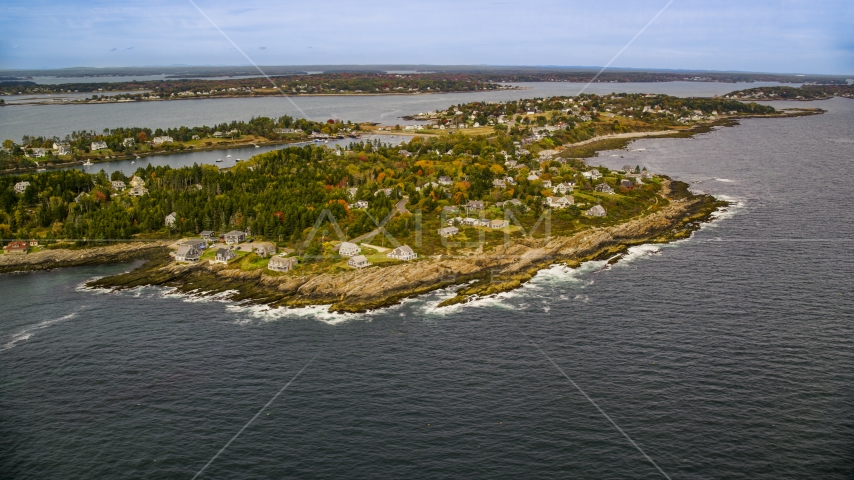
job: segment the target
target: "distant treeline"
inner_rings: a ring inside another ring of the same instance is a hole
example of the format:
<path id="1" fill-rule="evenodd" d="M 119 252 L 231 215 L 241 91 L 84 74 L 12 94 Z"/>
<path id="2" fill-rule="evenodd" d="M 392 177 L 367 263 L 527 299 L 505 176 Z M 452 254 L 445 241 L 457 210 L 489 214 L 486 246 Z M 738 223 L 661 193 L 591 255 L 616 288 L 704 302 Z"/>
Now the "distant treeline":
<path id="1" fill-rule="evenodd" d="M 784 86 L 754 88 L 732 92 L 725 96 L 728 98 L 757 100 L 813 100 L 824 99 L 836 96 L 850 98 L 854 98 L 854 85 L 804 85 L 800 88 Z"/>

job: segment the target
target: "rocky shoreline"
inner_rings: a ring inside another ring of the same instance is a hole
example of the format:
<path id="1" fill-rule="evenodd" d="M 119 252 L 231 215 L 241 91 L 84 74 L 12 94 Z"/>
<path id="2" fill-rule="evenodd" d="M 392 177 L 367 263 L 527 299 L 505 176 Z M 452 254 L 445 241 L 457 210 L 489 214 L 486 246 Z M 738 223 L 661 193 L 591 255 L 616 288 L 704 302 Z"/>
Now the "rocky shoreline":
<path id="1" fill-rule="evenodd" d="M 728 205 L 710 196 L 690 194 L 684 182 L 670 182 L 665 194 L 671 203 L 665 209 L 611 227 L 590 229 L 568 237 L 561 236 L 544 239 L 519 239 L 482 254 L 456 257 L 441 256 L 384 267 L 334 274 L 327 273 L 308 276 L 273 273 L 263 269 L 247 271 L 204 262 L 186 265 L 173 263 L 165 249 L 148 256 L 151 260 L 134 271 L 89 282 L 88 286 L 97 288 L 126 289 L 149 285 L 172 287 L 182 292 L 203 296 L 228 292 L 232 300 L 275 307 L 301 307 L 313 305 L 330 305 L 330 312 L 362 312 L 396 304 L 403 299 L 454 285 L 461 285 L 456 296 L 441 305 L 465 302 L 473 298 L 492 295 L 517 288 L 541 270 L 560 263 L 574 268 L 584 261 L 617 256 L 632 246 L 647 243 L 661 243 L 686 238 L 717 210 Z"/>

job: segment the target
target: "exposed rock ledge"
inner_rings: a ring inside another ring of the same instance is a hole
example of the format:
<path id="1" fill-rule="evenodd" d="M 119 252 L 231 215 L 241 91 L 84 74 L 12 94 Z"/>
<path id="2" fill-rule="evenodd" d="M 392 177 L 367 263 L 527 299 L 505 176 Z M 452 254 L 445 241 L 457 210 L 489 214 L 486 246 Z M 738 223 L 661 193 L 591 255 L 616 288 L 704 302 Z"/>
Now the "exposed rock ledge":
<path id="1" fill-rule="evenodd" d="M 202 295 L 233 291 L 230 298 L 275 306 L 331 305 L 333 311 L 356 312 L 394 304 L 405 298 L 455 284 L 468 284 L 460 289 L 457 296 L 444 304 L 463 302 L 474 296 L 490 295 L 515 288 L 531 278 L 538 271 L 556 263 L 575 266 L 584 261 L 599 258 L 611 258 L 637 243 L 664 242 L 687 237 L 718 208 L 726 205 L 710 196 L 688 194 L 685 183 L 673 182 L 679 193 L 670 193 L 670 204 L 663 210 L 631 220 L 616 226 L 586 230 L 570 237 L 552 237 L 548 239 L 522 239 L 481 254 L 462 257 L 425 259 L 419 261 L 344 273 L 304 276 L 268 274 L 266 270 L 245 271 L 205 262 L 191 265 L 175 265 L 164 254 L 135 271 L 90 282 L 91 286 L 114 288 L 130 288 L 142 285 L 165 285 Z"/>
<path id="2" fill-rule="evenodd" d="M 0 255 L 0 273 L 20 271 L 45 270 L 63 267 L 112 263 L 142 258 L 160 251 L 171 242 L 160 241 L 142 242 L 120 243 L 106 246 L 74 249 L 50 249 L 24 255 Z"/>

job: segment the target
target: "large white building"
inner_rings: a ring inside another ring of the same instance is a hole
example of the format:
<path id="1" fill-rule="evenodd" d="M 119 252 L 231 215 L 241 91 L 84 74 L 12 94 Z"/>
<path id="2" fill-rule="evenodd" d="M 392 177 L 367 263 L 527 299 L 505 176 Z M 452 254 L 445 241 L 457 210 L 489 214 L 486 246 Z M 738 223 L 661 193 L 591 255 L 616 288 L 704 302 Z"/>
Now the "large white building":
<path id="1" fill-rule="evenodd" d="M 361 250 L 359 246 L 353 243 L 349 242 L 342 242 L 338 249 L 338 253 L 342 256 L 352 257 L 360 254 Z"/>

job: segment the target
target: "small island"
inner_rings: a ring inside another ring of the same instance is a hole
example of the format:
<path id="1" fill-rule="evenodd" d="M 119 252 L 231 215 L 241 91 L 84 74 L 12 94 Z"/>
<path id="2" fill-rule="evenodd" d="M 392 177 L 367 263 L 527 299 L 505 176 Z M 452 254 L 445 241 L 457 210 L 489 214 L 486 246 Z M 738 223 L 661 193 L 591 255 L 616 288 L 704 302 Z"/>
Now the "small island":
<path id="1" fill-rule="evenodd" d="M 684 238 L 726 203 L 709 196 L 692 194 L 684 184 L 635 164 L 616 169 L 590 166 L 584 159 L 599 150 L 622 148 L 633 139 L 652 135 L 686 137 L 719 125 L 734 125 L 739 118 L 815 114 L 819 110 L 780 112 L 771 107 L 725 99 L 685 99 L 663 95 L 615 94 L 526 100 L 498 103 L 475 102 L 417 115 L 425 121 L 406 145 L 355 141 L 345 148 L 312 144 L 264 153 L 225 169 L 207 165 L 178 168 L 146 166 L 127 178 L 122 172 L 87 174 L 72 169 L 0 177 L 0 235 L 16 239 L 0 258 L 0 272 L 147 258 L 145 265 L 131 272 L 90 282 L 90 287 L 129 288 L 145 285 L 163 285 L 200 295 L 228 292 L 232 299 L 277 306 L 330 305 L 331 310 L 353 312 L 391 305 L 406 297 L 453 285 L 461 285 L 452 303 L 516 288 L 542 269 L 557 263 L 573 266 L 590 259 L 616 260 L 631 245 Z M 376 132 L 397 131 L 398 126 L 369 126 Z"/>

